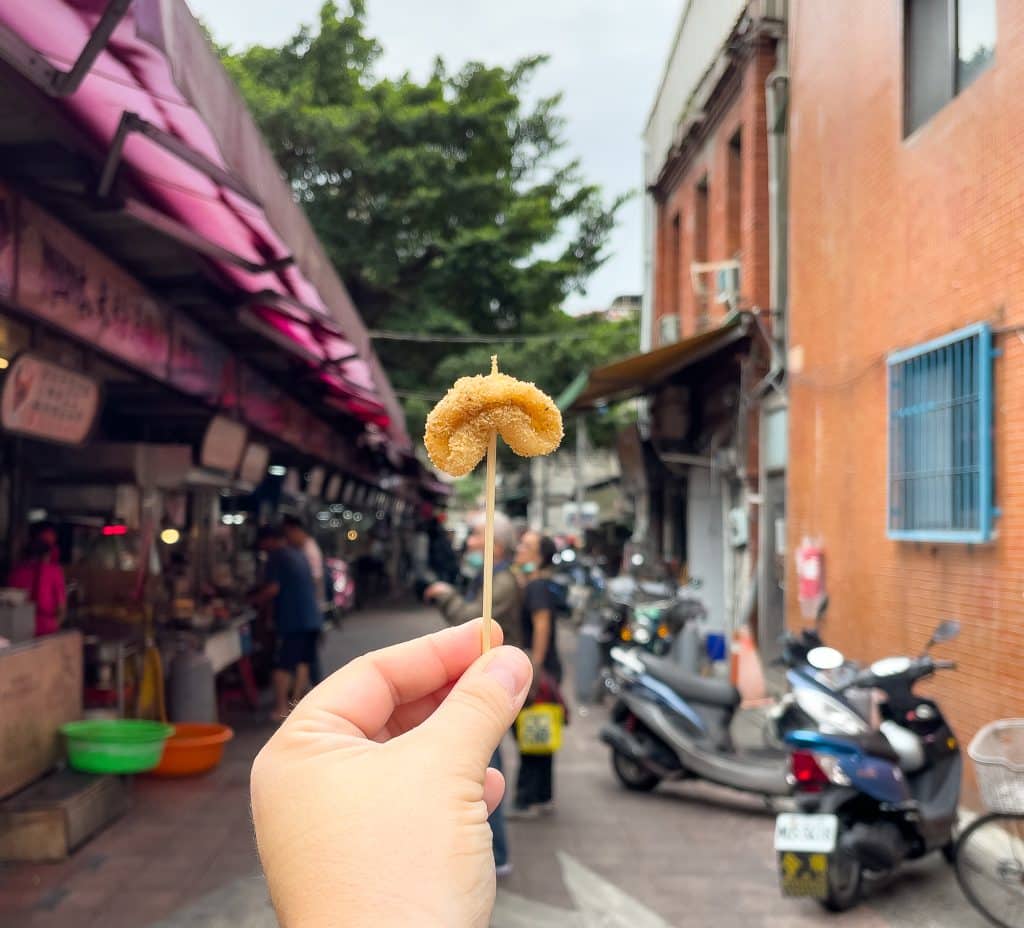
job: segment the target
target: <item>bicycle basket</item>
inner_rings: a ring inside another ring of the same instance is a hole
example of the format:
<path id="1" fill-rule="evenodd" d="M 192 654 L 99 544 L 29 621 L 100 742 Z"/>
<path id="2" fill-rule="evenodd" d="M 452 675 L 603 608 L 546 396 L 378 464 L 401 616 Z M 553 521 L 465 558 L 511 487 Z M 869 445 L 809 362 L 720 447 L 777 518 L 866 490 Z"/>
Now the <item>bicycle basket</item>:
<path id="1" fill-rule="evenodd" d="M 969 745 L 968 754 L 973 762 L 982 799 L 986 807 L 992 812 L 1010 814 L 1024 814 L 1024 719 L 1005 719 L 989 723 L 980 730 Z"/>

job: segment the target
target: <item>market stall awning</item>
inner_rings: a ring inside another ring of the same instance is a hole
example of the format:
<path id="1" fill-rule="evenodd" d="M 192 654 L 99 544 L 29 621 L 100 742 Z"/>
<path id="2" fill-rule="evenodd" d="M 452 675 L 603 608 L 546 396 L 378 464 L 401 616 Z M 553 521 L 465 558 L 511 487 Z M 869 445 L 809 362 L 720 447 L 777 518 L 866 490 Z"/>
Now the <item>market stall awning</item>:
<path id="1" fill-rule="evenodd" d="M 563 412 L 572 408 L 575 402 L 587 387 L 590 375 L 586 370 L 580 372 L 558 397 L 556 400 L 556 404 L 559 410 Z"/>
<path id="2" fill-rule="evenodd" d="M 681 370 L 747 335 L 747 328 L 743 316 L 737 315 L 717 327 L 694 335 L 669 345 L 591 370 L 587 376 L 586 384 L 571 403 L 571 410 L 581 411 L 647 393 Z"/>
<path id="3" fill-rule="evenodd" d="M 106 155 L 95 197 L 147 229 L 160 233 L 204 258 L 231 292 L 251 307 L 253 296 L 274 296 L 263 322 L 315 369 L 327 373 L 323 386 L 329 398 L 359 419 L 384 427 L 398 447 L 410 446 L 403 415 L 371 345 L 363 323 L 304 215 L 245 105 L 183 0 L 138 0 L 110 4 L 117 16 L 107 15 L 108 6 L 95 0 L 37 0 L 0 5 L 0 56 L 51 97 L 56 108 Z M 303 307 L 299 326 L 279 318 L 282 301 Z M 125 177 L 131 181 L 131 191 L 118 187 Z M 90 48 L 81 68 L 74 64 Z"/>

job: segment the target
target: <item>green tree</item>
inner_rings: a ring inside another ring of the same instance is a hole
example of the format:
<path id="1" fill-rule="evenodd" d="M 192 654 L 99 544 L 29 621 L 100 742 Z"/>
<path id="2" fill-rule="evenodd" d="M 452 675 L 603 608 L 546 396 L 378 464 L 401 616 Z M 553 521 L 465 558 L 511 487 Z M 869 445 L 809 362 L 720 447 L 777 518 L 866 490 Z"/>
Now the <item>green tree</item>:
<path id="1" fill-rule="evenodd" d="M 527 58 L 506 69 L 474 62 L 451 74 L 440 58 L 422 84 L 406 74 L 396 79 L 380 78 L 374 70 L 382 47 L 365 32 L 365 0 L 350 0 L 343 11 L 334 1 L 323 4 L 318 30 L 303 28 L 279 48 L 253 47 L 224 58 L 369 327 L 418 333 L 502 335 L 573 332 L 578 324 L 593 326 L 594 344 L 575 339 L 538 350 L 536 344 L 502 352 L 508 370 L 557 392 L 587 361 L 626 344 L 620 332 L 594 323 L 575 323 L 559 309 L 567 295 L 581 289 L 605 256 L 603 250 L 621 199 L 606 205 L 598 188 L 584 181 L 578 163 L 562 158 L 564 125 L 556 95 L 527 106 L 523 92 L 545 57 Z M 397 390 L 405 397 L 411 432 L 420 435 L 430 396 L 441 392 L 456 375 L 486 370 L 491 349 L 469 350 L 447 343 L 381 342 L 377 348 Z"/>

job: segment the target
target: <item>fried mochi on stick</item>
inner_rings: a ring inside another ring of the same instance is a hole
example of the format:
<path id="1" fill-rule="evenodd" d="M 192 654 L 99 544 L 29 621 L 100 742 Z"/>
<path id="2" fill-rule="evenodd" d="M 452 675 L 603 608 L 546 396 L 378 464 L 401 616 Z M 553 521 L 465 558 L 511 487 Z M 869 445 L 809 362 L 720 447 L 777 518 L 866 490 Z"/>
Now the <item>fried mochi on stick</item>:
<path id="1" fill-rule="evenodd" d="M 563 436 L 562 416 L 553 400 L 533 384 L 518 380 L 498 370 L 497 356 L 493 356 L 491 374 L 460 377 L 427 417 L 424 441 L 430 460 L 441 470 L 454 477 L 466 476 L 487 455 L 485 550 L 483 604 L 483 651 L 490 649 L 490 626 L 492 606 L 494 497 L 495 493 L 496 443 L 498 434 L 516 454 L 527 457 L 549 454 L 558 447 Z"/>

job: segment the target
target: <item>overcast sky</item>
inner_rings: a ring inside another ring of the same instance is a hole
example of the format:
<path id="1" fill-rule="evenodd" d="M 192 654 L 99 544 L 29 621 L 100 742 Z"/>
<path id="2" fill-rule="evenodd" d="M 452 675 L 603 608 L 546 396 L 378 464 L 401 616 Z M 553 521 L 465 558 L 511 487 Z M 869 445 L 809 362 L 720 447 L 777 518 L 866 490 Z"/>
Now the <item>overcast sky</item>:
<path id="1" fill-rule="evenodd" d="M 439 53 L 453 70 L 470 58 L 504 66 L 528 54 L 547 53 L 552 58 L 533 84 L 537 94 L 563 91 L 569 151 L 581 160 L 587 180 L 600 184 L 609 196 L 641 187 L 642 130 L 684 0 L 518 0 L 512 3 L 469 0 L 368 0 L 368 29 L 384 47 L 383 70 L 391 75 L 407 70 L 418 76 L 425 74 Z M 317 22 L 320 0 L 188 0 L 191 10 L 208 24 L 217 40 L 237 48 L 252 44 L 279 44 L 301 24 Z M 608 262 L 590 281 L 589 292 L 568 302 L 571 309 L 606 307 L 618 294 L 642 292 L 642 246 L 641 199 L 638 194 L 620 213 L 620 222 L 610 242 Z"/>

